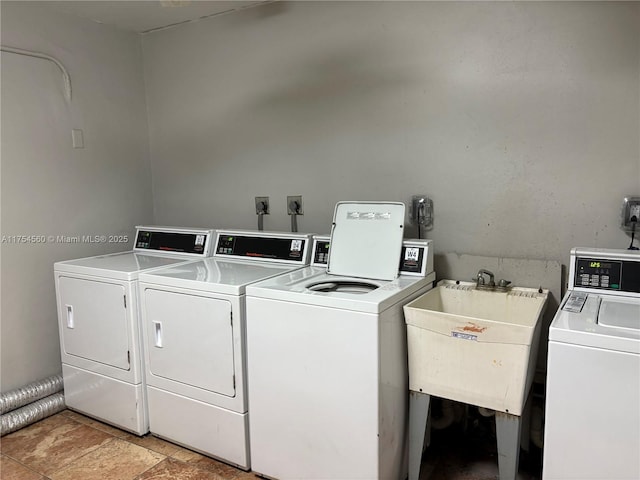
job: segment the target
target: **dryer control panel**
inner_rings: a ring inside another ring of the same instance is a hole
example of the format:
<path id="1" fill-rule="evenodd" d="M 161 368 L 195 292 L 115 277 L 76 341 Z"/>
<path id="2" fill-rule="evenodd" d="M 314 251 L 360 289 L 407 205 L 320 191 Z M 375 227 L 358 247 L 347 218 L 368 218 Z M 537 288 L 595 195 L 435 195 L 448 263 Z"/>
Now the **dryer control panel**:
<path id="1" fill-rule="evenodd" d="M 255 260 L 282 262 L 304 265 L 308 265 L 308 255 L 310 236 L 302 234 L 282 234 L 255 232 L 228 232 L 220 231 L 218 235 L 214 255 Z"/>
<path id="2" fill-rule="evenodd" d="M 213 230 L 203 229 L 192 229 L 177 227 L 154 227 L 138 226 L 133 250 L 141 252 L 166 252 L 199 256 L 205 257 L 211 255 L 211 247 L 213 240 Z"/>

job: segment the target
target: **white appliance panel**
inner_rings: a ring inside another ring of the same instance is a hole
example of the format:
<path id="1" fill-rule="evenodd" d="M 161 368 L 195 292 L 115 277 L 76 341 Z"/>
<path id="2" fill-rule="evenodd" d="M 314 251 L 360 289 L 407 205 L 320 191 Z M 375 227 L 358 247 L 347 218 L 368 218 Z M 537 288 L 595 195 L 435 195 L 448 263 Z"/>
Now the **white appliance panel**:
<path id="1" fill-rule="evenodd" d="M 405 209 L 405 205 L 397 202 L 338 202 L 335 208 L 329 253 L 328 270 L 329 274 L 371 279 L 392 280 L 398 276 L 398 267 L 402 244 Z"/>
<path id="2" fill-rule="evenodd" d="M 71 277 L 59 276 L 59 317 L 61 321 L 61 334 L 64 352 L 68 354 L 92 360 L 124 370 L 130 370 L 131 340 L 129 334 L 129 317 L 126 305 L 126 293 L 124 285 Z"/>
<path id="3" fill-rule="evenodd" d="M 250 436 L 253 470 L 281 479 L 378 479 L 378 437 L 381 433 L 379 423 L 378 360 L 379 328 L 377 315 L 254 298 L 248 297 L 247 302 L 247 323 L 248 381 L 250 396 Z"/>
<path id="4" fill-rule="evenodd" d="M 149 385 L 148 394 L 150 421 L 155 435 L 186 447 L 220 459 L 246 470 L 250 466 L 249 439 L 247 413 L 241 413 L 233 412 L 218 406 L 188 398 L 174 392 L 169 392 Z"/>
<path id="5" fill-rule="evenodd" d="M 640 478 L 640 355 L 550 341 L 548 356 L 550 367 L 547 374 L 547 402 L 545 414 L 545 425 L 543 479 L 548 480 L 628 480 Z"/>
<path id="6" fill-rule="evenodd" d="M 65 404 L 69 408 L 91 416 L 118 427 L 139 434 L 145 432 L 148 428 L 147 408 L 139 409 L 139 405 L 146 405 L 146 393 L 142 384 L 136 385 L 73 366 L 62 364 L 65 392 Z"/>
<path id="7" fill-rule="evenodd" d="M 216 257 L 173 267 L 165 269 L 155 270 L 149 273 L 141 273 L 140 280 L 169 287 L 183 288 L 232 295 L 243 295 L 246 285 L 291 271 L 292 267 L 287 265 L 265 264 L 254 262 L 231 260 Z"/>
<path id="8" fill-rule="evenodd" d="M 144 320 L 146 324 L 149 371 L 153 375 L 225 395 L 235 396 L 233 329 L 231 318 L 231 303 L 226 300 L 145 288 L 144 295 L 146 316 Z"/>
<path id="9" fill-rule="evenodd" d="M 61 262 L 56 262 L 55 267 L 56 271 L 71 274 L 80 274 L 129 281 L 135 280 L 138 276 L 139 272 L 173 265 L 188 262 L 190 259 L 183 257 L 170 257 L 151 254 L 143 254 L 132 252 L 123 252 L 119 253 L 83 258 Z"/>

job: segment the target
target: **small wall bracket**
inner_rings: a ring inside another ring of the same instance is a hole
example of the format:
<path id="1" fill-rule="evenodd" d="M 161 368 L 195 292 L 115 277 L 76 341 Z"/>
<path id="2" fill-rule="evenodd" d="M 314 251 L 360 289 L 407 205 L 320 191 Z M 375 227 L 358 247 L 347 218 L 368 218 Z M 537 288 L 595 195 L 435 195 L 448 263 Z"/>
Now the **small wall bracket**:
<path id="1" fill-rule="evenodd" d="M 419 227 L 430 228 L 433 224 L 433 201 L 425 195 L 414 195 L 413 194 L 409 213 L 411 222 Z"/>

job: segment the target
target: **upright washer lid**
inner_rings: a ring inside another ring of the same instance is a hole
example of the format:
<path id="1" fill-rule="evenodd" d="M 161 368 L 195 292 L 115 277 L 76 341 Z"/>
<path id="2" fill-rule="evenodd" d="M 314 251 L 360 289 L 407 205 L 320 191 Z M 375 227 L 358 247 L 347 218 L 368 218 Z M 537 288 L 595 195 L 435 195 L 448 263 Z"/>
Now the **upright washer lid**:
<path id="1" fill-rule="evenodd" d="M 598 315 L 598 324 L 616 328 L 625 328 L 633 330 L 640 331 L 640 301 L 622 298 L 609 298 L 603 295 Z"/>
<path id="2" fill-rule="evenodd" d="M 398 202 L 338 202 L 335 208 L 327 270 L 331 275 L 336 275 L 383 280 L 394 280 L 398 274 L 398 260 L 401 253 L 405 212 L 405 204 Z"/>

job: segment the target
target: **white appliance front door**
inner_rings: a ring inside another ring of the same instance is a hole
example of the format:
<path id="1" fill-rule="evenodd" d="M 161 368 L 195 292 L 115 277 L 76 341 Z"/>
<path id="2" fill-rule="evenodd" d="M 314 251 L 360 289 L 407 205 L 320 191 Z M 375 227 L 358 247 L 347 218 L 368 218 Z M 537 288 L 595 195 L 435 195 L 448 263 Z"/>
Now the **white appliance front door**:
<path id="1" fill-rule="evenodd" d="M 146 325 L 149 368 L 152 375 L 231 397 L 235 395 L 233 332 L 231 313 L 231 302 L 220 299 L 153 289 L 144 290 L 146 314 L 145 319 Z"/>
<path id="2" fill-rule="evenodd" d="M 65 353 L 125 370 L 130 370 L 130 342 L 125 290 L 124 285 L 72 277 L 59 276 L 60 317 L 63 348 Z"/>

